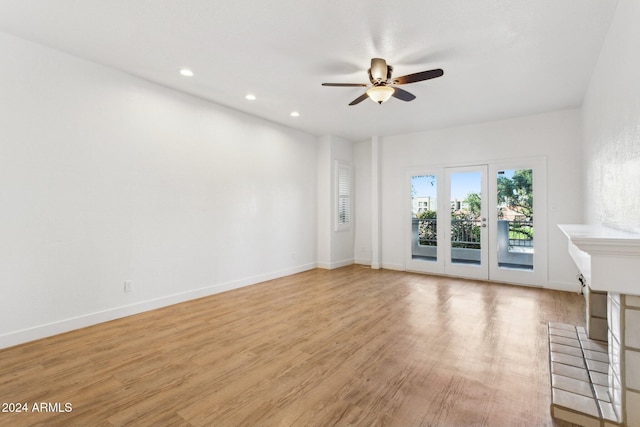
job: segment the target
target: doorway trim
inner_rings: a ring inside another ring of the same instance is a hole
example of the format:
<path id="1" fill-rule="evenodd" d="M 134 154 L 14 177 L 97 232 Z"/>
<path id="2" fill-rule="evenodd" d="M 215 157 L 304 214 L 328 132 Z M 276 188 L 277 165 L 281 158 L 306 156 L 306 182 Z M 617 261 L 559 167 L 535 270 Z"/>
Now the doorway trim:
<path id="1" fill-rule="evenodd" d="M 445 271 L 444 260 L 445 255 L 443 245 L 438 244 L 438 262 L 428 263 L 412 260 L 411 242 L 413 234 L 411 220 L 406 220 L 410 215 L 412 204 L 412 198 L 409 190 L 412 176 L 434 174 L 438 176 L 438 219 L 450 214 L 449 202 L 439 202 L 444 198 L 445 186 L 445 170 L 450 167 L 454 168 L 487 165 L 488 209 L 488 220 L 495 223 L 489 227 L 497 228 L 497 214 L 492 216 L 492 206 L 497 207 L 497 183 L 495 178 L 499 170 L 519 168 L 530 168 L 534 170 L 533 178 L 534 198 L 534 228 L 536 232 L 536 244 L 534 254 L 534 271 L 522 270 L 511 270 L 498 267 L 497 252 L 489 249 L 488 268 L 488 281 L 530 286 L 546 287 L 548 283 L 548 222 L 547 199 L 547 162 L 546 157 L 536 156 L 532 157 L 494 160 L 479 162 L 462 162 L 458 164 L 436 165 L 406 168 L 405 173 L 404 187 L 405 225 L 405 270 L 422 273 L 473 278 Z M 497 248 L 497 233 L 489 233 L 488 248 Z M 438 234 L 442 233 L 440 226 Z"/>

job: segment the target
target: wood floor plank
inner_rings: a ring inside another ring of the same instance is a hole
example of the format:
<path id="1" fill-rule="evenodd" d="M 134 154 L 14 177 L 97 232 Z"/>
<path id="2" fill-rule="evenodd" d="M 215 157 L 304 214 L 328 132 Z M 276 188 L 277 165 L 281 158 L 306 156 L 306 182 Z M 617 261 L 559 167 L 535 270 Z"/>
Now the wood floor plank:
<path id="1" fill-rule="evenodd" d="M 579 294 L 351 266 L 335 270 L 314 270 L 90 327 L 0 351 L 0 398 L 6 403 L 71 402 L 72 412 L 46 413 L 0 413 L 0 426 L 112 426 L 131 425 L 188 426 L 319 426 L 334 425 L 391 426 L 473 425 L 483 426 L 562 425 L 551 418 L 546 325 L 548 321 L 581 325 L 584 321 L 584 300 Z"/>

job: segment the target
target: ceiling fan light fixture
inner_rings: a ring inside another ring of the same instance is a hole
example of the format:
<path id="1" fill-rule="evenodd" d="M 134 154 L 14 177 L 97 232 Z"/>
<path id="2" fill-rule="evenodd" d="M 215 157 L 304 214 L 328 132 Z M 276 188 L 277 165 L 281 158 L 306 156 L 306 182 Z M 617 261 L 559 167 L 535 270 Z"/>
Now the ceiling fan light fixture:
<path id="1" fill-rule="evenodd" d="M 376 103 L 381 104 L 386 101 L 392 96 L 394 92 L 394 88 L 387 86 L 381 85 L 379 86 L 375 86 L 367 90 L 366 93 L 369 97 L 371 99 Z"/>

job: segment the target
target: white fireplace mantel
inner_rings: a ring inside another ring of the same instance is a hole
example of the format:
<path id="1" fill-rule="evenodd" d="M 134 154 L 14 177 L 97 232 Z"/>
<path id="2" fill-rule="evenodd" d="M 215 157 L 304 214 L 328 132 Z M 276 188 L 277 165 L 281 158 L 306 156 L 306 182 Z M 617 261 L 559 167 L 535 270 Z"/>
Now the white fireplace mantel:
<path id="1" fill-rule="evenodd" d="M 569 252 L 581 272 L 592 289 L 598 291 L 612 292 L 631 295 L 640 295 L 640 234 L 624 231 L 601 225 L 573 224 L 557 225 L 569 239 Z"/>

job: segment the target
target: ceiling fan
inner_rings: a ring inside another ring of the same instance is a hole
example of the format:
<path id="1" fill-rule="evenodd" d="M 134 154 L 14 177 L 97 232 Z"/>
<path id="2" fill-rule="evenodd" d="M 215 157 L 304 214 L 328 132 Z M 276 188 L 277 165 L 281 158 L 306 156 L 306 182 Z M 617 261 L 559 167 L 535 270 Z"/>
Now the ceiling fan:
<path id="1" fill-rule="evenodd" d="M 443 75 L 444 71 L 439 68 L 432 70 L 409 74 L 405 76 L 392 78 L 393 68 L 391 65 L 387 65 L 387 61 L 381 58 L 371 58 L 371 67 L 368 71 L 370 84 L 366 83 L 322 83 L 322 86 L 355 87 L 369 87 L 366 92 L 349 103 L 349 105 L 355 105 L 360 103 L 369 97 L 375 102 L 381 104 L 393 96 L 403 101 L 413 101 L 417 97 L 403 89 L 393 86 L 419 82 L 425 80 L 434 79 Z"/>
<path id="2" fill-rule="evenodd" d="M 439 77 L 444 74 L 442 69 L 435 69 L 411 74 L 395 78 L 392 78 L 393 67 L 387 64 L 385 60 L 381 58 L 371 58 L 371 66 L 368 70 L 370 84 L 362 83 L 322 83 L 322 86 L 349 87 L 370 87 L 364 94 L 352 101 L 349 105 L 355 105 L 361 102 L 368 97 L 379 104 L 381 104 L 386 101 L 392 96 L 403 101 L 411 101 L 416 98 L 413 94 L 394 86 L 417 82 Z"/>

